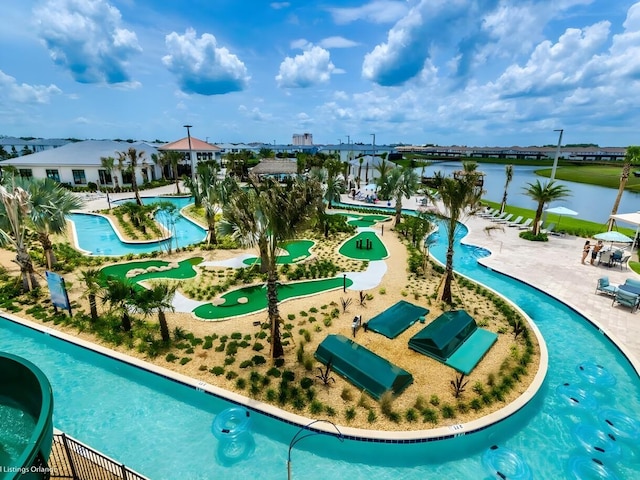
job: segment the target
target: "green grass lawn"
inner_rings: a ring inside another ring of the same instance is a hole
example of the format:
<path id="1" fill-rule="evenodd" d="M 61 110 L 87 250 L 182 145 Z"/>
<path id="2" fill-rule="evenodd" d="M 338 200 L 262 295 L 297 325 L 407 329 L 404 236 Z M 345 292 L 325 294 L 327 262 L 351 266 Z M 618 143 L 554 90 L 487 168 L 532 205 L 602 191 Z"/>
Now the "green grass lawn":
<path id="1" fill-rule="evenodd" d="M 622 165 L 586 165 L 582 166 L 566 166 L 558 167 L 556 173 L 556 178 L 562 180 L 597 185 L 617 189 L 619 188 L 620 177 L 622 169 Z M 635 192 L 640 192 L 640 177 L 636 177 L 631 173 L 627 182 L 626 189 Z M 551 174 L 551 169 L 541 169 L 534 172 L 537 174 L 549 178 Z M 633 172 L 634 168 L 630 171 Z"/>

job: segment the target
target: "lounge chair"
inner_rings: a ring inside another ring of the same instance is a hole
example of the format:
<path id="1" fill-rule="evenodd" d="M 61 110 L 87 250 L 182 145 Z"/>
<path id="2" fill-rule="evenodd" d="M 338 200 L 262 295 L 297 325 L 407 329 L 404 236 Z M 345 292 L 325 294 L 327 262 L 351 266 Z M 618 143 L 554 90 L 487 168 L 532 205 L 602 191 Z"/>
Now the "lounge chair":
<path id="1" fill-rule="evenodd" d="M 611 296 L 615 296 L 616 292 L 618 291 L 618 287 L 610 284 L 607 276 L 598 279 L 598 282 L 596 288 L 595 293 L 601 292 Z"/>
<path id="2" fill-rule="evenodd" d="M 508 226 L 513 227 L 518 226 L 523 219 L 523 216 L 521 215 L 514 220 L 507 223 Z"/>
<path id="3" fill-rule="evenodd" d="M 540 231 L 541 233 L 548 234 L 554 234 L 555 224 L 556 223 L 550 223 L 552 224 L 548 224 L 546 228 L 542 228 Z"/>
<path id="4" fill-rule="evenodd" d="M 632 313 L 638 306 L 640 295 L 635 294 L 627 292 L 623 290 L 618 289 L 613 300 L 612 305 L 613 306 L 617 303 L 630 308 Z"/>
<path id="5" fill-rule="evenodd" d="M 493 216 L 497 214 L 499 210 L 494 208 L 487 211 L 478 213 L 477 216 L 484 218 L 492 217 Z"/>
<path id="6" fill-rule="evenodd" d="M 520 230 L 524 230 L 529 229 L 533 221 L 533 219 L 529 218 L 526 221 L 521 224 L 517 225 L 517 228 Z"/>
<path id="7" fill-rule="evenodd" d="M 513 214 L 508 214 L 507 216 L 502 219 L 498 220 L 496 220 L 496 223 L 503 224 L 508 224 L 511 219 L 513 216 Z"/>
<path id="8" fill-rule="evenodd" d="M 508 214 L 507 212 L 503 212 L 503 213 L 497 216 L 492 217 L 488 218 L 493 222 L 497 222 L 504 219 Z"/>

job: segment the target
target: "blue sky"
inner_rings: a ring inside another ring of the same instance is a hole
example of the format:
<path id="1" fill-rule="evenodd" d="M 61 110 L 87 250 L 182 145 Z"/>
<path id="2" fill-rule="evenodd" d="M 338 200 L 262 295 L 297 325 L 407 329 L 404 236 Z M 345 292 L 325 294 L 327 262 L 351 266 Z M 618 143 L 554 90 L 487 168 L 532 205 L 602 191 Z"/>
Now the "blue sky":
<path id="1" fill-rule="evenodd" d="M 291 143 L 293 133 L 312 132 L 315 143 L 371 142 L 375 133 L 376 143 L 459 144 L 479 146 L 556 144 L 559 128 L 565 129 L 563 143 L 596 143 L 602 146 L 624 146 L 640 143 L 640 2 L 625 0 L 325 0 L 321 1 L 197 0 L 4 0 L 0 47 L 0 135 L 93 138 L 175 139 L 185 136 L 184 124 L 192 124 L 192 135 L 211 142 L 243 142 Z"/>

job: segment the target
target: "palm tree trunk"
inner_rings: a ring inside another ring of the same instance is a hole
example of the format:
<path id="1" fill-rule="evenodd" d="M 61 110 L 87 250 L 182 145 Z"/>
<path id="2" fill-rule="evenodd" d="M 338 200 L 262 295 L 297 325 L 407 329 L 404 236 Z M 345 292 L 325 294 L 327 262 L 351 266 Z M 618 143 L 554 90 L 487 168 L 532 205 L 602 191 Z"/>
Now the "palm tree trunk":
<path id="1" fill-rule="evenodd" d="M 540 220 L 542 217 L 544 203 L 539 203 L 538 207 L 537 208 L 534 220 L 534 223 L 532 231 L 534 235 L 538 235 L 540 231 Z"/>
<path id="2" fill-rule="evenodd" d="M 279 326 L 280 318 L 279 314 L 277 288 L 277 276 L 274 264 L 274 268 L 270 268 L 268 273 L 267 282 L 268 317 L 269 319 L 271 330 L 271 358 L 277 358 L 282 357 L 284 353 L 280 335 Z"/>
<path id="3" fill-rule="evenodd" d="M 125 310 L 122 315 L 121 322 L 122 329 L 126 332 L 127 332 L 131 331 L 132 327 L 131 320 L 129 315 L 127 311 Z"/>
<path id="4" fill-rule="evenodd" d="M 622 171 L 620 179 L 620 183 L 618 192 L 612 208 L 611 215 L 615 215 L 617 213 L 622 196 L 624 192 L 629 175 L 631 167 L 630 162 L 625 162 Z M 612 230 L 615 220 L 610 218 L 608 222 L 608 230 Z"/>
<path id="5" fill-rule="evenodd" d="M 449 234 L 448 247 L 446 256 L 446 260 L 445 275 L 442 296 L 442 301 L 448 304 L 452 304 L 452 292 L 451 287 L 453 279 L 453 267 L 454 245 L 454 232 L 450 230 Z"/>
<path id="6" fill-rule="evenodd" d="M 53 246 L 48 234 L 44 233 L 40 233 L 38 236 L 44 251 L 47 269 L 51 271 L 56 264 L 56 259 L 55 254 L 53 250 Z"/>
<path id="7" fill-rule="evenodd" d="M 394 227 L 401 223 L 402 208 L 402 203 L 400 199 L 396 197 L 395 202 L 395 220 Z"/>
<path id="8" fill-rule="evenodd" d="M 97 321 L 98 317 L 96 295 L 92 294 L 89 294 L 88 297 L 90 309 L 90 313 L 92 322 L 93 322 Z"/>
<path id="9" fill-rule="evenodd" d="M 260 255 L 261 260 L 260 271 L 262 273 L 268 273 L 269 257 L 268 252 L 267 243 L 266 239 L 260 239 L 258 244 Z"/>
<path id="10" fill-rule="evenodd" d="M 209 222 L 208 231 L 208 243 L 211 244 L 217 245 L 217 238 L 215 224 L 215 220 Z M 214 212 L 214 216 L 215 218 L 215 214 Z"/>
<path id="11" fill-rule="evenodd" d="M 18 246 L 15 261 L 20 267 L 22 282 L 22 292 L 28 292 L 39 286 L 30 256 L 27 251 L 23 246 Z"/>
<path id="12" fill-rule="evenodd" d="M 160 329 L 161 337 L 163 341 L 164 342 L 168 342 L 170 341 L 170 337 L 168 325 L 166 318 L 165 312 L 163 310 L 159 310 L 158 313 L 158 318 Z"/>
<path id="13" fill-rule="evenodd" d="M 136 202 L 136 203 L 140 206 L 144 205 L 141 199 L 138 187 L 136 178 L 136 174 L 135 169 L 132 169 L 132 187 L 135 196 Z"/>
<path id="14" fill-rule="evenodd" d="M 173 174 L 176 187 L 176 192 L 179 196 L 181 193 L 180 191 L 179 184 L 178 169 L 177 164 L 174 164 L 173 167 Z"/>

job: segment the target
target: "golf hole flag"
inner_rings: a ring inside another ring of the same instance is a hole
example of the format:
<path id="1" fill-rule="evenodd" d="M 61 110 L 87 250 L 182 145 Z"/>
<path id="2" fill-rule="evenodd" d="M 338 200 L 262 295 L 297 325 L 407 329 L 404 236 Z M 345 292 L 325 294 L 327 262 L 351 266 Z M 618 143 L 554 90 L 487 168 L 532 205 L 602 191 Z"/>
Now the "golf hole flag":
<path id="1" fill-rule="evenodd" d="M 71 311 L 68 295 L 63 277 L 53 272 L 46 271 L 46 278 L 51 297 L 52 304 L 56 307 Z"/>

